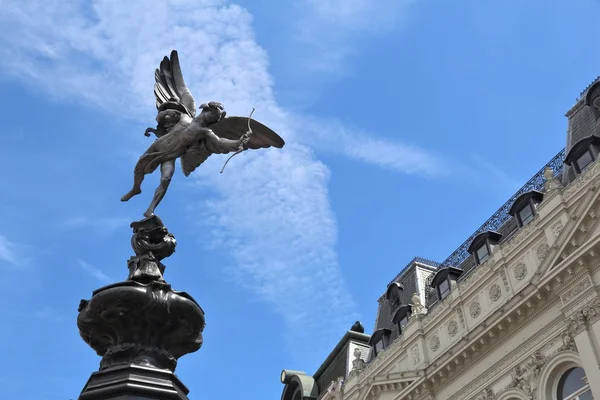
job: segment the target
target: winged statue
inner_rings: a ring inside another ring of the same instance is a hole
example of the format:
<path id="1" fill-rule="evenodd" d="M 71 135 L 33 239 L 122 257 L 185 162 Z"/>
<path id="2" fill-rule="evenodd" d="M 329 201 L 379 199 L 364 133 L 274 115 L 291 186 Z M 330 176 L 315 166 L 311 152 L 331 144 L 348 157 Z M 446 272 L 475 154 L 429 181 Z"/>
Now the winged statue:
<path id="1" fill-rule="evenodd" d="M 157 127 L 146 129 L 145 136 L 150 136 L 153 132 L 157 138 L 136 163 L 134 170 L 134 180 L 132 189 L 122 197 L 120 201 L 127 201 L 141 193 L 141 186 L 145 175 L 153 173 L 159 166 L 161 175 L 159 185 L 144 216 L 151 217 L 166 193 L 174 173 L 176 160 L 180 157 L 182 172 L 186 177 L 197 168 L 212 154 L 238 153 L 248 149 L 256 149 L 273 147 L 282 148 L 285 144 L 283 139 L 268 127 L 249 117 L 226 117 L 226 113 L 222 104 L 214 101 L 199 106 L 200 113 L 196 115 L 195 101 L 185 83 L 181 70 L 177 51 L 173 49 L 169 57 L 165 56 L 155 74 L 155 82 L 154 91 L 158 113 L 156 117 Z"/>

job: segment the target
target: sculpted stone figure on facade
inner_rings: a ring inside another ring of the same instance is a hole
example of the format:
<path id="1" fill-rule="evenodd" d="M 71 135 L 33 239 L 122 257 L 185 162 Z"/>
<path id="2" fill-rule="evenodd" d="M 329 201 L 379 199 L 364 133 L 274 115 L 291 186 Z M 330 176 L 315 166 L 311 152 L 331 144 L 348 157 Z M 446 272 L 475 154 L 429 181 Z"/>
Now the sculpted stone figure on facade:
<path id="1" fill-rule="evenodd" d="M 352 362 L 353 367 L 353 371 L 362 371 L 364 368 L 365 361 L 360 357 L 362 357 L 362 353 L 360 349 L 359 348 L 355 348 L 353 353 L 354 359 Z"/>
<path id="2" fill-rule="evenodd" d="M 566 330 L 562 335 L 562 341 L 563 345 L 558 349 L 558 352 L 567 351 L 577 351 L 576 345 L 574 339 L 569 330 Z"/>
<path id="3" fill-rule="evenodd" d="M 552 168 L 546 167 L 544 171 L 544 179 L 545 177 L 544 189 L 549 192 L 562 186 L 559 179 L 558 179 L 554 176 L 554 172 Z"/>
<path id="4" fill-rule="evenodd" d="M 427 313 L 427 309 L 424 307 L 418 294 L 414 293 L 411 300 L 412 311 L 413 315 L 422 315 Z"/>
<path id="5" fill-rule="evenodd" d="M 524 368 L 519 365 L 515 366 L 511 375 L 511 382 L 508 387 L 513 387 L 521 389 L 525 393 L 530 396 L 531 392 L 531 388 L 528 377 L 527 372 Z"/>

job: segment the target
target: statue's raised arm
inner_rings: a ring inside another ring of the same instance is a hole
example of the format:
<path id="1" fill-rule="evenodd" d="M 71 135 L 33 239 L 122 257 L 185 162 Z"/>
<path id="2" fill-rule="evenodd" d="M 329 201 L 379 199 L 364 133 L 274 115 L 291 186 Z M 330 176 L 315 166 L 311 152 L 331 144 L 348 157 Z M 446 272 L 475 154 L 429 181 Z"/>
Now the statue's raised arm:
<path id="1" fill-rule="evenodd" d="M 155 133 L 158 138 L 139 159 L 134 169 L 134 181 L 132 189 L 120 199 L 125 202 L 141 192 L 141 185 L 145 175 L 154 172 L 160 165 L 161 175 L 160 183 L 148 208 L 144 215 L 150 218 L 166 193 L 175 169 L 175 160 L 180 157 L 183 173 L 187 176 L 207 159 L 211 154 L 218 153 L 240 152 L 247 149 L 255 149 L 272 147 L 281 148 L 285 145 L 283 139 L 269 128 L 259 122 L 248 117 L 227 117 L 223 105 L 217 102 L 210 102 L 200 106 L 201 113 L 196 117 L 195 101 L 183 78 L 177 52 L 172 50 L 170 57 L 165 57 L 156 70 L 154 92 L 158 113 L 156 119 L 158 127 L 146 129 L 145 136 Z"/>

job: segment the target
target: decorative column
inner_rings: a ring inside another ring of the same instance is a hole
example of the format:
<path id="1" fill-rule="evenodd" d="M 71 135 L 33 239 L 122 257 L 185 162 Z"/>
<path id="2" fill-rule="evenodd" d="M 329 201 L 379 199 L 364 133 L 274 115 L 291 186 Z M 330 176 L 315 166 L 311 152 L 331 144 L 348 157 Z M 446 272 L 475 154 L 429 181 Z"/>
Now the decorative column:
<path id="1" fill-rule="evenodd" d="M 135 255 L 128 260 L 129 274 L 127 280 L 106 286 L 94 291 L 91 300 L 81 300 L 77 322 L 80 334 L 84 341 L 102 357 L 99 371 L 93 373 L 81 392 L 79 400 L 141 400 L 145 399 L 178 400 L 188 399 L 188 390 L 174 373 L 179 357 L 197 351 L 203 343 L 202 333 L 205 326 L 204 311 L 188 293 L 175 291 L 163 278 L 165 267 L 160 261 L 174 253 L 176 244 L 175 239 L 156 215 L 130 224 L 133 229 L 132 245 Z"/>
<path id="2" fill-rule="evenodd" d="M 600 299 L 596 298 L 577 312 L 570 316 L 569 330 L 575 342 L 579 356 L 594 398 L 600 398 L 600 355 L 598 345 L 599 341 L 600 321 L 598 320 L 600 315 Z"/>

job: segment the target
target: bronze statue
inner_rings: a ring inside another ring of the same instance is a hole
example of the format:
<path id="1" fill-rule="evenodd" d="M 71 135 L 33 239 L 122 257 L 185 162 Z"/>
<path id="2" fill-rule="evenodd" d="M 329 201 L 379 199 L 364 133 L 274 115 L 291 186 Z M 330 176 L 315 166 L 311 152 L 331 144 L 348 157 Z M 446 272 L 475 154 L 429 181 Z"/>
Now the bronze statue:
<path id="1" fill-rule="evenodd" d="M 195 101 L 185 83 L 181 71 L 177 51 L 173 50 L 169 58 L 165 57 L 156 71 L 154 91 L 158 113 L 156 117 L 157 127 L 145 129 L 145 137 L 153 133 L 158 137 L 155 141 L 139 159 L 134 169 L 134 179 L 133 188 L 120 199 L 126 201 L 141 193 L 141 185 L 145 175 L 154 172 L 160 165 L 161 175 L 160 183 L 144 216 L 151 217 L 166 193 L 175 169 L 175 159 L 180 158 L 183 172 L 186 177 L 214 153 L 223 154 L 235 151 L 234 155 L 244 150 L 273 147 L 281 148 L 285 145 L 283 139 L 266 126 L 248 117 L 227 117 L 222 104 L 217 102 L 210 102 L 200 106 L 201 113 L 196 117 Z"/>

